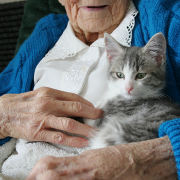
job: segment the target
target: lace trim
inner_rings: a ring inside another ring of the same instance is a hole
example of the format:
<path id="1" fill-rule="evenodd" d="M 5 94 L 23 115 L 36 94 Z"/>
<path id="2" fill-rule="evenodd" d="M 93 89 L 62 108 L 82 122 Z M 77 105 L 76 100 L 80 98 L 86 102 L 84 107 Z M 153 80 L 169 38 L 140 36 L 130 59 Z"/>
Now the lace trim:
<path id="1" fill-rule="evenodd" d="M 67 46 L 63 44 L 64 40 L 62 43 L 61 39 L 59 39 L 52 49 L 48 52 L 42 60 L 45 62 L 49 61 L 50 60 L 56 60 L 57 58 L 57 61 L 60 57 L 60 59 L 64 59 L 68 57 L 72 57 L 76 55 L 77 55 L 78 52 L 75 52 L 71 49 L 67 48 Z"/>
<path id="2" fill-rule="evenodd" d="M 111 35 L 121 44 L 125 46 L 129 47 L 131 46 L 132 36 L 132 32 L 135 25 L 135 18 L 138 13 L 137 9 L 135 7 L 133 2 L 131 0 L 130 3 L 127 13 L 125 17 L 117 28 L 113 31 Z"/>
<path id="3" fill-rule="evenodd" d="M 127 39 L 126 37 L 126 41 L 129 46 L 131 46 L 132 36 L 132 32 L 135 25 L 135 18 L 138 13 L 137 10 L 133 12 L 132 11 L 132 15 L 133 17 L 129 23 L 129 24 L 126 28 L 128 32 L 129 35 Z"/>

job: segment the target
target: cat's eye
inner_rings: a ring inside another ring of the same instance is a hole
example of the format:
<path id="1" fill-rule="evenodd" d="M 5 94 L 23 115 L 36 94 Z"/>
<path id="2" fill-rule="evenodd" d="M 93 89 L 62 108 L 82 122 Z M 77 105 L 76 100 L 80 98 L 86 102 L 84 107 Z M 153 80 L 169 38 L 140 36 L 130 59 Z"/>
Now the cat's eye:
<path id="1" fill-rule="evenodd" d="M 125 75 L 121 72 L 116 72 L 117 79 L 118 78 L 123 79 L 125 78 Z"/>
<path id="2" fill-rule="evenodd" d="M 136 75 L 136 79 L 143 79 L 146 75 L 148 73 L 139 73 Z"/>

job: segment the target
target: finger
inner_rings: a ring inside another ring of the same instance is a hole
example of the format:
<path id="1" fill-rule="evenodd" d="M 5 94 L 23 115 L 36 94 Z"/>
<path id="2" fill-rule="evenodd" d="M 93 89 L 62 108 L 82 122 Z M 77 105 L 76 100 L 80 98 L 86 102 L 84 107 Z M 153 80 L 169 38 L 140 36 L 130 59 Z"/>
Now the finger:
<path id="1" fill-rule="evenodd" d="M 58 162 L 59 158 L 52 156 L 47 156 L 42 158 L 35 164 L 35 165 L 29 175 L 27 179 L 25 180 L 35 180 L 38 175 L 41 174 L 42 174 L 47 171 L 55 168 L 60 162 L 59 161 Z M 64 163 L 65 159 L 63 158 L 61 158 L 63 161 Z"/>
<path id="2" fill-rule="evenodd" d="M 42 97 L 53 97 L 55 99 L 65 101 L 77 101 L 88 105 L 93 107 L 93 104 L 91 103 L 87 100 L 86 100 L 80 96 L 76 94 L 68 92 L 57 90 L 52 88 L 42 87 L 44 88 L 40 88 L 36 90 L 35 89 L 35 94 L 36 92 L 37 96 Z"/>
<path id="3" fill-rule="evenodd" d="M 70 136 L 67 135 L 63 133 L 55 131 L 45 130 L 43 130 L 39 132 L 36 136 L 36 141 L 43 141 L 52 143 L 56 144 L 60 144 L 66 146 L 77 147 L 81 148 L 87 146 L 88 144 L 88 140 L 80 137 Z"/>
<path id="4" fill-rule="evenodd" d="M 52 102 L 52 107 L 54 107 L 55 115 L 60 116 L 73 117 L 79 117 L 91 119 L 96 119 L 102 116 L 102 110 L 98 109 L 83 103 L 75 101 L 58 101 L 56 100 Z"/>
<path id="5" fill-rule="evenodd" d="M 95 107 L 94 106 L 91 102 L 90 102 L 87 100 L 76 94 L 62 91 L 59 92 L 58 90 L 54 90 L 58 92 L 54 92 L 56 96 L 59 100 L 70 101 L 77 101 L 88 105 L 89 106 Z"/>
<path id="6" fill-rule="evenodd" d="M 74 134 L 78 134 L 86 137 L 90 137 L 92 133 L 96 130 L 95 129 L 88 125 L 84 124 L 81 123 L 77 121 L 70 118 L 62 117 L 58 117 L 58 118 L 54 116 L 54 117 L 52 116 L 46 120 L 45 123 L 45 127 L 47 128 L 51 128 L 59 130 L 61 130 Z"/>
<path id="7" fill-rule="evenodd" d="M 16 105 L 18 101 L 12 102 L 11 101 L 11 105 L 15 108 L 14 109 L 15 114 L 17 111 L 24 112 L 38 112 L 52 114 L 56 116 L 67 116 L 65 117 L 71 116 L 82 117 L 91 119 L 95 119 L 101 116 L 102 112 L 101 110 L 80 102 L 70 101 L 63 101 L 55 100 L 51 98 L 43 97 L 45 98 L 38 99 L 31 101 L 23 101 L 18 102 L 18 106 Z"/>

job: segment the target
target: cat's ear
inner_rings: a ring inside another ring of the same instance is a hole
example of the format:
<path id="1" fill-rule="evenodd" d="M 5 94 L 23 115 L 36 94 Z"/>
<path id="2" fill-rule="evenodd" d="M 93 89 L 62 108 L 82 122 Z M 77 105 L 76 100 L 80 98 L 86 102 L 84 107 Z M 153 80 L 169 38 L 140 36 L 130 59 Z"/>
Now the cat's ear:
<path id="1" fill-rule="evenodd" d="M 165 62 L 166 48 L 166 40 L 163 34 L 161 32 L 156 34 L 148 41 L 148 42 L 143 49 L 143 51 L 147 54 L 148 54 L 153 57 L 153 60 L 154 58 L 159 66 L 160 66 L 160 65 L 165 63 L 164 60 Z"/>
<path id="2" fill-rule="evenodd" d="M 113 61 L 112 60 L 120 55 L 125 52 L 125 47 L 124 47 L 117 42 L 112 36 L 107 33 L 105 33 L 104 36 L 105 47 L 109 61 Z"/>

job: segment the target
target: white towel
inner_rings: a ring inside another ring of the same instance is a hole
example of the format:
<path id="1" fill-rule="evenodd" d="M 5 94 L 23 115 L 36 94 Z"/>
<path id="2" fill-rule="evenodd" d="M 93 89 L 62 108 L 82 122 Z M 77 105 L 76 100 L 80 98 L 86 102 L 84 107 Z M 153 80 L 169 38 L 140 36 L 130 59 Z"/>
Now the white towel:
<path id="1" fill-rule="evenodd" d="M 16 146 L 16 151 L 13 152 L 4 162 L 2 166 L 2 175 L 0 175 L 0 179 L 6 180 L 6 178 L 9 180 L 24 180 L 32 169 L 36 163 L 39 159 L 48 155 L 59 157 L 72 156 L 78 155 L 84 151 L 88 149 L 86 148 L 75 148 L 67 147 L 59 145 L 55 145 L 41 142 L 29 143 L 26 141 L 21 139 L 17 141 Z M 11 145 L 13 145 L 14 141 L 11 141 Z"/>
<path id="2" fill-rule="evenodd" d="M 0 170 L 2 166 L 2 164 L 6 158 L 7 159 L 12 153 L 14 149 L 15 150 L 16 139 L 12 138 L 10 141 L 1 146 L 0 147 Z"/>

